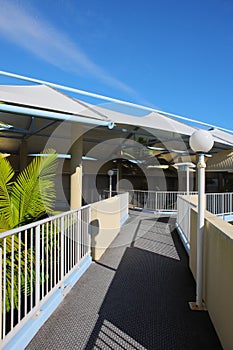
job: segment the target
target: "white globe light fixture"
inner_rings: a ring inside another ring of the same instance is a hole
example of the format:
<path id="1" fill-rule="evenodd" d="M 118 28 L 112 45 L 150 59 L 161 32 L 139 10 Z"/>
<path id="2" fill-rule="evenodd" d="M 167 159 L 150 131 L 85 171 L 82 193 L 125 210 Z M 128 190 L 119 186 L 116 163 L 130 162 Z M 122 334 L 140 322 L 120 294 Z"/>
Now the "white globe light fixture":
<path id="1" fill-rule="evenodd" d="M 109 170 L 108 173 L 109 176 L 113 176 L 114 173 L 113 170 Z"/>
<path id="2" fill-rule="evenodd" d="M 113 197 L 112 196 L 112 177 L 114 173 L 114 171 L 110 169 L 109 171 L 108 169 L 108 174 L 110 179 L 109 184 L 109 198 Z"/>
<path id="3" fill-rule="evenodd" d="M 191 148 L 194 152 L 199 153 L 207 153 L 212 149 L 214 142 L 213 137 L 209 131 L 203 130 L 200 129 L 200 130 L 195 131 L 191 136 L 189 142 Z"/>
<path id="4" fill-rule="evenodd" d="M 199 158 L 197 166 L 198 170 L 198 213 L 197 236 L 197 260 L 196 283 L 196 302 L 191 302 L 190 305 L 191 309 L 196 310 L 203 310 L 204 308 L 202 297 L 202 293 L 203 287 L 202 288 L 203 274 L 203 253 L 204 231 L 204 225 L 205 203 L 205 169 L 206 165 L 204 156 L 211 150 L 214 144 L 214 139 L 210 132 L 203 130 L 196 130 L 191 136 L 189 142 L 191 148 L 195 153 L 199 154 Z"/>

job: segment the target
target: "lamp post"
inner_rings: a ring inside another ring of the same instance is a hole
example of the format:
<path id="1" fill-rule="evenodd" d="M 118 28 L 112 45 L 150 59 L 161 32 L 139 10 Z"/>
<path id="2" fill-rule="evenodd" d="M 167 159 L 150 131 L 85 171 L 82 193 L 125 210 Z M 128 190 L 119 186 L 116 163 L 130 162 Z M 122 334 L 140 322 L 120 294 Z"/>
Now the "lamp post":
<path id="1" fill-rule="evenodd" d="M 108 173 L 110 179 L 109 184 L 109 198 L 113 197 L 112 196 L 112 177 L 114 173 L 113 170 L 109 170 Z"/>
<path id="2" fill-rule="evenodd" d="M 193 151 L 199 155 L 199 158 L 197 166 L 198 170 L 198 214 L 197 237 L 197 260 L 196 283 L 196 303 L 190 303 L 191 308 L 197 310 L 203 310 L 204 308 L 202 300 L 203 268 L 203 249 L 204 227 L 205 198 L 205 168 L 206 166 L 204 156 L 212 149 L 214 142 L 212 135 L 208 131 L 204 130 L 196 130 L 191 136 L 189 142 L 190 146 Z"/>

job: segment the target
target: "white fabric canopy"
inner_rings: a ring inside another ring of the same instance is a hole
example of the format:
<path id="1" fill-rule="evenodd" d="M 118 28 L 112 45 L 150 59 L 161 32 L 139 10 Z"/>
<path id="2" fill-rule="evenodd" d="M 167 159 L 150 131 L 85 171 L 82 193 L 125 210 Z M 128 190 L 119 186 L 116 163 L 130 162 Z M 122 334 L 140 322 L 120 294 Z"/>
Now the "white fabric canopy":
<path id="1" fill-rule="evenodd" d="M 227 133 L 218 129 L 212 129 L 214 130 L 210 130 L 210 131 L 213 136 L 215 140 L 216 141 L 221 143 L 230 144 L 231 144 L 233 148 L 233 135 L 229 133 Z"/>
<path id="2" fill-rule="evenodd" d="M 129 125 L 141 128 L 147 128 L 164 132 L 169 132 L 189 136 L 197 129 L 191 126 L 155 112 L 150 113 L 143 117 L 134 116 L 115 111 L 95 105 L 90 104 L 73 98 L 48 86 L 43 85 L 23 86 L 16 86 L 2 85 L 0 88 L 0 101 L 18 106 L 36 108 L 45 111 L 53 111 L 59 113 L 64 113 L 81 116 L 85 118 L 90 118 L 103 121 L 110 120 L 117 124 Z M 214 137 L 215 142 L 231 146 L 233 146 L 233 135 L 227 133 L 216 129 L 210 131 Z"/>
<path id="3" fill-rule="evenodd" d="M 143 117 L 138 117 L 118 112 L 98 106 L 89 104 L 80 100 L 76 100 L 50 87 L 44 85 L 26 86 L 0 86 L 0 101 L 11 103 L 18 105 L 31 107 L 42 108 L 40 109 L 65 113 L 69 113 L 102 120 L 110 120 L 117 124 L 122 124 L 154 129 L 173 132 L 187 135 L 191 135 L 195 129 L 190 126 L 167 117 L 158 113 L 153 112 Z"/>
<path id="4" fill-rule="evenodd" d="M 0 101 L 11 103 L 18 105 L 30 107 L 39 108 L 46 110 L 62 113 L 69 113 L 78 115 L 82 114 L 86 109 L 86 105 L 80 101 L 80 102 L 50 87 L 44 85 L 26 86 L 0 86 Z M 106 118 L 101 118 L 98 114 L 93 114 L 92 118 L 102 119 L 106 120 Z"/>

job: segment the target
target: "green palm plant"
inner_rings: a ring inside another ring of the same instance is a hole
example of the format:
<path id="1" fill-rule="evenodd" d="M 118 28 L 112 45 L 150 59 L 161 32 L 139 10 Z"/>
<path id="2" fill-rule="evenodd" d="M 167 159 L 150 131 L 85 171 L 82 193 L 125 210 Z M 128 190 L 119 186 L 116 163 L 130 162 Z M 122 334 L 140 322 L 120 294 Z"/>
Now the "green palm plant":
<path id="1" fill-rule="evenodd" d="M 52 212 L 55 195 L 55 191 L 54 180 L 57 163 L 56 161 L 57 155 L 54 150 L 49 149 L 41 153 L 41 157 L 35 157 L 31 163 L 18 175 L 15 181 L 11 179 L 16 175 L 9 161 L 5 158 L 0 157 L 0 232 L 8 230 L 36 220 L 46 213 L 50 213 Z"/>
<path id="2" fill-rule="evenodd" d="M 13 180 L 16 175 L 10 163 L 7 159 L 0 156 L 0 233 L 29 223 L 38 220 L 43 216 L 52 212 L 55 195 L 55 189 L 54 180 L 57 163 L 56 161 L 57 155 L 54 150 L 48 149 L 41 153 L 41 157 L 35 157 L 31 163 Z M 24 248 L 24 244 L 21 240 L 21 257 L 18 256 L 18 251 L 19 239 L 17 234 L 14 238 L 14 262 L 11 261 L 12 241 L 11 235 L 6 238 L 6 282 L 7 286 L 6 293 L 6 310 L 8 311 L 11 306 L 17 308 L 19 293 L 17 276 L 21 276 L 21 284 L 23 287 L 25 277 L 22 271 L 25 271 L 25 253 L 29 262 L 33 253 L 29 248 L 26 254 Z M 14 277 L 14 305 L 11 305 L 11 265 L 14 265 L 15 276 Z M 0 237 L 0 247 L 3 248 L 4 240 Z M 30 291 L 23 291 L 30 294 Z M 21 271 L 18 270 L 21 265 Z"/>

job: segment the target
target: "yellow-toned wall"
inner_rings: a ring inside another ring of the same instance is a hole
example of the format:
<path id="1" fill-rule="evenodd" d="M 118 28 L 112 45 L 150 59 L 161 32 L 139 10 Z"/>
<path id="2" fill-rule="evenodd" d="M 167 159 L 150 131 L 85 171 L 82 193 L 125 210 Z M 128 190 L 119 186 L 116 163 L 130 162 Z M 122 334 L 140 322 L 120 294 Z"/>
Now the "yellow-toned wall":
<path id="1" fill-rule="evenodd" d="M 233 226 L 210 213 L 206 211 L 205 218 L 204 241 L 203 268 L 203 298 L 216 331 L 224 349 L 229 350 L 233 350 Z M 197 223 L 197 209 L 191 209 L 191 230 L 190 253 L 190 267 L 195 278 L 196 275 L 196 251 Z"/>
<path id="2" fill-rule="evenodd" d="M 91 204 L 91 222 L 93 223 L 92 232 L 92 258 L 98 261 L 108 247 L 116 237 L 118 235 L 123 218 L 127 216 L 128 210 L 128 194 L 122 194 L 124 195 L 115 196 L 111 198 L 98 202 Z"/>

